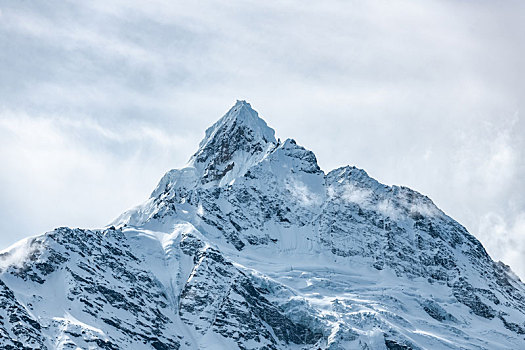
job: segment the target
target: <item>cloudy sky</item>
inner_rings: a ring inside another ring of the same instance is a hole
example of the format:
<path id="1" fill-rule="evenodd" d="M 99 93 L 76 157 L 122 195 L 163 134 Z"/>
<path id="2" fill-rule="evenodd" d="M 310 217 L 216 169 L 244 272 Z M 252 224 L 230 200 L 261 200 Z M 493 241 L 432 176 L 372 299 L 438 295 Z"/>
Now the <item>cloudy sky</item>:
<path id="1" fill-rule="evenodd" d="M 184 165 L 208 127 L 238 99 L 247 99 L 283 139 L 289 137 L 315 152 L 323 170 L 349 164 L 357 166 L 384 183 L 406 185 L 430 196 L 444 211 L 464 224 L 485 246 L 493 258 L 506 262 L 525 280 L 525 64 L 525 2 L 519 1 L 296 1 L 96 1 L 0 1 L 0 249 L 19 239 L 61 226 L 102 227 L 123 211 L 145 200 L 165 171 Z"/>

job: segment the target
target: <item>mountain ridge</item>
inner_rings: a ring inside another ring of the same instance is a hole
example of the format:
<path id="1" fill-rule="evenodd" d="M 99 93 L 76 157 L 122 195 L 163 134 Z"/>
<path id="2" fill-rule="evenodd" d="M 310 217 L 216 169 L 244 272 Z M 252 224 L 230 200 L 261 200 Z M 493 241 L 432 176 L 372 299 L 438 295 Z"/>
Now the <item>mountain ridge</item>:
<path id="1" fill-rule="evenodd" d="M 504 264 L 493 262 L 479 241 L 458 223 L 439 209 L 429 198 L 406 187 L 383 185 L 357 167 L 345 166 L 326 173 L 318 166 L 315 154 L 290 139 L 281 142 L 246 101 L 238 101 L 222 118 L 208 129 L 198 149 L 184 168 L 167 171 L 146 202 L 125 212 L 103 230 L 60 229 L 27 239 L 0 255 L 0 301 L 7 313 L 0 317 L 0 344 L 7 348 L 47 349 L 87 348 L 188 349 L 516 349 L 525 346 L 525 286 Z"/>

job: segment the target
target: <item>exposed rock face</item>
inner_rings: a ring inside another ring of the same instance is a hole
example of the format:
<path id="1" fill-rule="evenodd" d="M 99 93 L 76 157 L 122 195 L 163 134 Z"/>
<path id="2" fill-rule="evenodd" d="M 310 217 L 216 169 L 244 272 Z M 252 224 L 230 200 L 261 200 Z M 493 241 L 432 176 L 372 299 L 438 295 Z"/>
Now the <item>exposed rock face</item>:
<path id="1" fill-rule="evenodd" d="M 240 101 L 209 130 L 186 168 L 169 171 L 145 203 L 123 214 L 108 229 L 94 230 L 60 228 L 35 238 L 26 239 L 0 255 L 0 347 L 8 349 L 332 349 L 525 349 L 525 286 L 505 265 L 493 262 L 477 239 L 435 206 L 429 198 L 407 188 L 381 184 L 356 167 L 343 167 L 325 174 L 317 164 L 316 155 L 289 139 L 281 143 L 248 103 Z"/>

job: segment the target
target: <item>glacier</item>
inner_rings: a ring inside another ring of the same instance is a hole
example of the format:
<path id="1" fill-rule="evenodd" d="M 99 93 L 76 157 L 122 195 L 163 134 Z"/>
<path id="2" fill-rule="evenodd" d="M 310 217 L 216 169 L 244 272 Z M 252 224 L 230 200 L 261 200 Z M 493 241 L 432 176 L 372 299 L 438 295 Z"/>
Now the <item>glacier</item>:
<path id="1" fill-rule="evenodd" d="M 105 228 L 93 230 L 63 227 L 23 240 L 0 253 L 0 348 L 5 349 L 316 349 L 525 349 L 525 285 L 504 263 L 492 261 L 480 242 L 462 226 L 438 208 L 429 198 L 406 187 L 383 185 L 357 167 L 345 166 L 326 173 L 318 166 L 315 154 L 290 139 L 276 139 L 275 133 L 246 101 L 239 101 L 207 131 L 197 151 L 183 168 L 167 172 L 145 202 L 125 212 Z"/>

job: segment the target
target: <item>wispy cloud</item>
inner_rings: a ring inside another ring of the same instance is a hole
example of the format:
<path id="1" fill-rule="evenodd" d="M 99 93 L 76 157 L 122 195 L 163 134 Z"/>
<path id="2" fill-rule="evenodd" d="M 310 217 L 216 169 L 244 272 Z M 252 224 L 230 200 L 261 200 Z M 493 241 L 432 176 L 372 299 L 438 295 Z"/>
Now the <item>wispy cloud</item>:
<path id="1" fill-rule="evenodd" d="M 320 197 L 319 194 L 313 191 L 303 182 L 298 179 L 294 178 L 289 178 L 285 185 L 287 190 L 291 195 L 293 199 L 303 205 L 307 206 L 311 206 L 320 205 L 322 202 L 323 198 Z"/>
<path id="2" fill-rule="evenodd" d="M 342 187 L 342 192 L 340 196 L 344 200 L 348 202 L 359 204 L 365 206 L 370 200 L 371 194 L 372 196 L 372 191 L 368 189 L 360 188 L 352 184 L 344 184 Z"/>
<path id="3" fill-rule="evenodd" d="M 523 257 L 525 256 L 525 242 L 524 238 L 525 226 L 525 210 L 510 218 L 492 212 L 486 214 L 480 219 L 479 230 L 479 235 L 485 244 L 490 250 L 493 256 L 501 257 L 505 263 L 510 264 L 514 272 L 520 276 L 525 276 L 525 262 Z"/>

